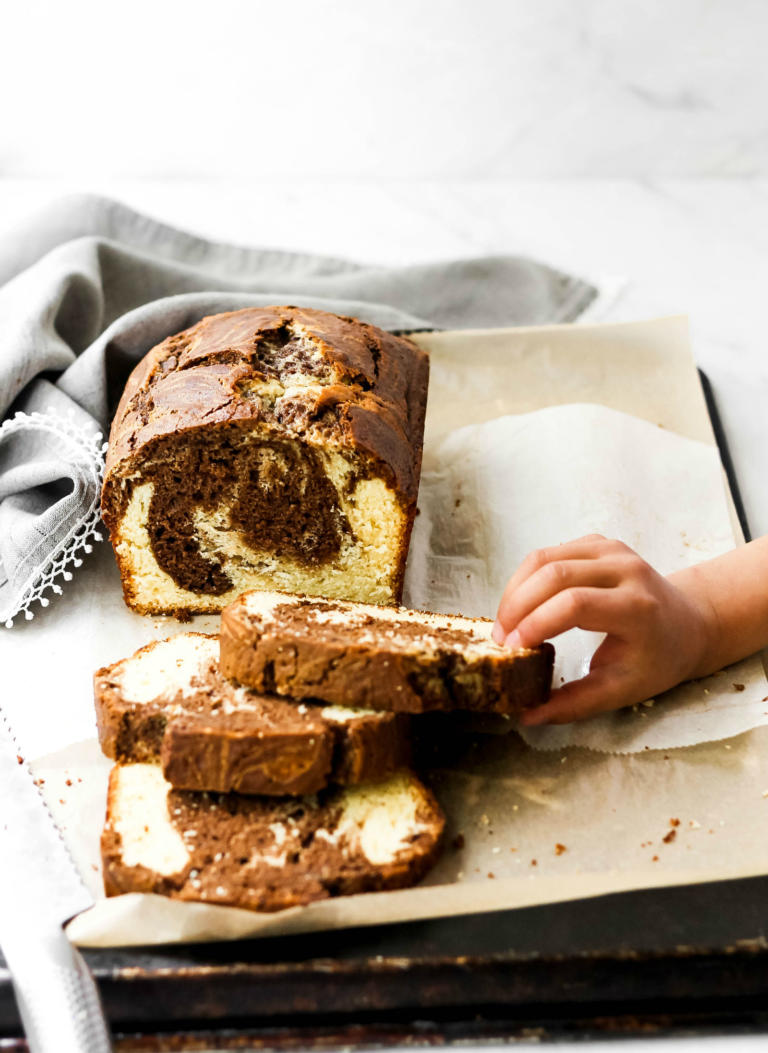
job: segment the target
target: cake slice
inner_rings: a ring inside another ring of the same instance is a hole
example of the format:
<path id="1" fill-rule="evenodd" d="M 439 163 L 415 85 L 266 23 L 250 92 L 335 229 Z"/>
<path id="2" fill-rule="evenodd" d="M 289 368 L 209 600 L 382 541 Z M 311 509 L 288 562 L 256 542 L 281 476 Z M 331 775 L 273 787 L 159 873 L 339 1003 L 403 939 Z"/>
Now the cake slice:
<path id="1" fill-rule="evenodd" d="M 429 365 L 427 354 L 412 342 L 352 318 L 290 306 L 251 308 L 207 317 L 151 349 L 130 375 L 112 424 L 102 495 L 102 512 L 119 565 L 126 604 L 141 613 L 171 613 L 183 619 L 197 612 L 217 612 L 247 588 L 273 588 L 387 604 L 399 601 L 419 485 Z"/>
<path id="2" fill-rule="evenodd" d="M 550 644 L 514 651 L 499 646 L 491 639 L 492 621 L 429 613 L 401 608 L 382 608 L 358 603 L 321 600 L 272 592 L 248 592 L 226 608 L 222 615 L 220 663 L 222 674 L 254 688 L 296 698 L 314 698 L 338 705 L 358 704 L 372 709 L 415 713 L 433 710 L 465 710 L 512 714 L 547 700 L 551 683 L 555 649 Z"/>
<path id="3" fill-rule="evenodd" d="M 418 882 L 437 858 L 445 819 L 432 795 L 411 773 L 399 772 L 382 781 L 351 788 L 336 788 L 303 798 L 273 798 L 197 793 L 172 789 L 156 764 L 117 764 L 111 772 L 105 825 L 101 842 L 105 891 L 108 896 L 131 892 L 153 892 L 179 899 L 235 906 L 260 911 L 274 911 L 338 895 L 404 887 Z"/>
<path id="4" fill-rule="evenodd" d="M 313 793 L 330 783 L 351 784 L 382 778 L 407 763 L 410 756 L 409 718 L 357 708 L 304 704 L 260 693 L 230 682 L 219 673 L 217 637 L 194 633 L 186 633 L 150 644 L 129 657 L 97 671 L 93 680 L 99 739 L 106 755 L 121 761 L 160 761 L 166 778 L 176 788 L 275 795 Z"/>

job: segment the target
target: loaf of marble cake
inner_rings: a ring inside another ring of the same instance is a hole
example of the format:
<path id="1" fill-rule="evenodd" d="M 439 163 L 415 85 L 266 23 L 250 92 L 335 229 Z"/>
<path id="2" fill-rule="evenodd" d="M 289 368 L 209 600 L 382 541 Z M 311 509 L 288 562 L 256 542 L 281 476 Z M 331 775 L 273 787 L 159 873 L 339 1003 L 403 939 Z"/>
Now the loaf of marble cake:
<path id="1" fill-rule="evenodd" d="M 249 308 L 209 317 L 154 347 L 131 373 L 112 424 L 102 496 L 102 513 L 119 565 L 126 603 L 139 613 L 171 613 L 183 619 L 194 613 L 218 611 L 247 588 L 270 588 L 391 605 L 400 599 L 419 482 L 428 378 L 428 356 L 412 342 L 353 319 L 296 307 Z"/>
<path id="2" fill-rule="evenodd" d="M 277 592 L 251 591 L 241 596 L 223 611 L 220 635 L 220 668 L 224 675 L 256 689 L 300 699 L 312 698 L 339 705 L 359 705 L 377 710 L 418 713 L 436 710 L 463 710 L 514 715 L 549 698 L 555 652 L 551 644 L 512 651 L 496 644 L 491 637 L 493 621 L 413 610 L 281 594 Z"/>
<path id="3" fill-rule="evenodd" d="M 198 793 L 174 789 L 163 777 L 158 764 L 115 764 L 110 776 L 106 818 L 101 844 L 105 892 L 110 896 L 130 892 L 156 893 L 183 900 L 234 906 L 260 911 L 274 911 L 344 894 L 408 887 L 422 878 L 437 858 L 444 826 L 443 814 L 429 791 L 409 772 L 399 772 L 382 781 L 344 788 L 335 788 L 304 798 L 276 798 Z"/>
<path id="4" fill-rule="evenodd" d="M 261 693 L 232 683 L 221 675 L 218 664 L 219 646 L 217 637 L 196 633 L 183 633 L 166 640 L 151 643 L 125 659 L 95 672 L 94 693 L 100 743 L 105 754 L 121 762 L 158 762 L 167 781 L 179 789 L 273 795 L 308 795 L 330 784 L 347 785 L 384 778 L 410 761 L 410 724 L 407 716 L 349 707 L 313 705 Z"/>

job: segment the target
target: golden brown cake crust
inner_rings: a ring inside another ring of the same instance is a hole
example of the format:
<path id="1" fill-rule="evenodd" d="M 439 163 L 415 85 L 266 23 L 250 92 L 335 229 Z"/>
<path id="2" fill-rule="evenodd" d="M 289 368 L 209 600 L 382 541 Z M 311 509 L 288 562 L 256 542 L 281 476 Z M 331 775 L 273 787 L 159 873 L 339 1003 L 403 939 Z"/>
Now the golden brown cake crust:
<path id="1" fill-rule="evenodd" d="M 248 379 L 266 377 L 280 372 L 279 353 L 270 352 L 271 362 L 265 363 L 259 352 L 271 339 L 283 339 L 288 325 L 297 323 L 312 338 L 337 382 L 326 386 L 319 398 L 308 398 L 301 407 L 307 424 L 327 416 L 328 436 L 335 442 L 359 447 L 388 467 L 405 500 L 414 500 L 418 489 L 429 367 L 427 354 L 413 342 L 352 318 L 292 306 L 253 308 L 206 317 L 185 331 L 169 337 L 147 353 L 130 375 L 113 421 L 106 463 L 106 479 L 122 461 L 135 457 L 146 445 L 163 436 L 203 425 L 258 419 L 262 409 L 260 402 L 243 395 Z"/>
<path id="2" fill-rule="evenodd" d="M 431 628 L 406 621 L 408 617 L 431 614 L 399 608 L 379 613 L 366 605 L 308 597 L 288 596 L 265 618 L 249 609 L 249 592 L 223 609 L 220 636 L 220 667 L 223 674 L 253 688 L 298 698 L 314 698 L 338 705 L 356 705 L 394 712 L 413 713 L 459 710 L 514 715 L 546 701 L 550 693 L 555 650 L 551 644 L 514 652 L 488 641 L 484 653 L 471 653 L 476 640 L 472 627 L 483 627 L 488 632 L 491 623 L 486 619 L 456 619 L 461 628 Z M 405 647 L 392 642 L 392 632 L 408 636 L 413 646 Z M 336 613 L 339 620 L 328 620 Z"/>

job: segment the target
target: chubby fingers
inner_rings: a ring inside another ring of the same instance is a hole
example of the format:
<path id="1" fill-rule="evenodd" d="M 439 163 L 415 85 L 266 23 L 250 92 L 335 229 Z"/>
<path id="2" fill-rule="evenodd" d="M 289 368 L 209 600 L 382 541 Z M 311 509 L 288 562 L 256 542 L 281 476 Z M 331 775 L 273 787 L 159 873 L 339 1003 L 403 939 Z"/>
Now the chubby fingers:
<path id="1" fill-rule="evenodd" d="M 605 588 L 619 584 L 629 557 L 637 558 L 632 550 L 619 541 L 609 540 L 600 535 L 590 535 L 565 544 L 537 550 L 529 554 L 508 582 L 500 601 L 492 636 L 501 645 L 510 632 L 518 626 L 520 621 L 538 606 L 559 592 L 574 587 L 587 586 Z"/>
<path id="2" fill-rule="evenodd" d="M 515 628 L 537 609 L 560 593 L 571 589 L 584 587 L 599 588 L 610 588 L 620 583 L 622 576 L 621 560 L 613 557 L 601 559 L 573 559 L 557 560 L 546 563 L 524 580 L 512 592 L 505 592 L 499 607 L 497 621 L 503 629 L 510 631 Z"/>
<path id="3" fill-rule="evenodd" d="M 635 622 L 632 604 L 620 589 L 585 586 L 576 586 L 560 591 L 545 601 L 520 620 L 513 631 L 505 637 L 505 645 L 511 648 L 527 648 L 536 646 L 547 640 L 573 628 L 609 633 L 613 637 L 623 638 L 631 629 Z"/>

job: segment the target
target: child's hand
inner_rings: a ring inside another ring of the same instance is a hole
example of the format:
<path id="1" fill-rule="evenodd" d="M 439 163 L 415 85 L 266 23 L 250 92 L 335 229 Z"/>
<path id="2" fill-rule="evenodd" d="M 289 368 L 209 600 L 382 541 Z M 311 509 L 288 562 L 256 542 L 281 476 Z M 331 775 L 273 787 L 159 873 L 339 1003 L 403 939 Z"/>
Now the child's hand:
<path id="1" fill-rule="evenodd" d="M 513 648 L 533 646 L 574 627 L 608 634 L 592 658 L 589 675 L 553 691 L 549 702 L 523 713 L 522 724 L 566 723 L 645 700 L 697 674 L 712 636 L 713 612 L 652 568 L 625 544 L 595 534 L 578 540 L 531 553 L 508 582 L 500 603 L 493 632 L 494 640 Z"/>

